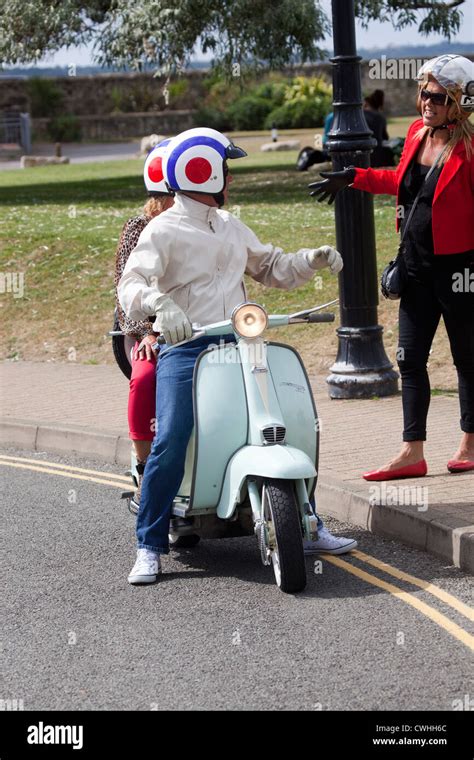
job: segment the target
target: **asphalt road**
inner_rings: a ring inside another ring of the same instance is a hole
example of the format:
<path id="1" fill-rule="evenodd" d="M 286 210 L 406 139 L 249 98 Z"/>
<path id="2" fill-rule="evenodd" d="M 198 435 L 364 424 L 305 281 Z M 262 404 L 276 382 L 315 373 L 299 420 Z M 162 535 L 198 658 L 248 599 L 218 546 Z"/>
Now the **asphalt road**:
<path id="1" fill-rule="evenodd" d="M 156 585 L 131 588 L 126 579 L 134 560 L 134 519 L 120 499 L 122 469 L 99 462 L 50 454 L 3 450 L 0 454 L 3 501 L 3 531 L 2 574 L 8 592 L 2 596 L 1 669 L 4 677 L 0 698 L 17 701 L 25 710 L 287 709 L 308 710 L 445 710 L 474 709 L 472 654 L 474 626 L 466 605 L 472 604 L 472 578 L 423 553 L 330 520 L 326 523 L 335 532 L 357 537 L 363 555 L 322 560 L 322 572 L 314 573 L 314 558 L 307 558 L 308 586 L 300 595 L 285 595 L 275 586 L 271 569 L 262 567 L 254 538 L 202 541 L 196 549 L 172 552 L 164 561 L 164 574 Z M 394 577 L 372 563 L 373 558 L 431 585 L 431 593 L 405 577 Z M 82 480 L 71 467 L 99 471 L 81 476 L 110 481 Z M 55 462 L 68 466 L 50 474 Z"/>

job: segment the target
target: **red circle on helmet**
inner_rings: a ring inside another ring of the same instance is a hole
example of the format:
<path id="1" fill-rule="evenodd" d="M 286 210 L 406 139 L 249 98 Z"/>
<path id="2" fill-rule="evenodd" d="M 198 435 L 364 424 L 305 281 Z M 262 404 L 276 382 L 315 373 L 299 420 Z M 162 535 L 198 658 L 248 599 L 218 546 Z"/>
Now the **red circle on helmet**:
<path id="1" fill-rule="evenodd" d="M 186 165 L 185 170 L 186 177 L 195 184 L 201 184 L 206 182 L 210 177 L 212 173 L 212 167 L 209 161 L 202 157 L 196 157 L 191 159 L 190 159 Z"/>
<path id="2" fill-rule="evenodd" d="M 149 177 L 152 182 L 157 183 L 161 182 L 164 178 L 162 167 L 162 157 L 158 156 L 151 161 L 148 167 L 148 173 Z"/>

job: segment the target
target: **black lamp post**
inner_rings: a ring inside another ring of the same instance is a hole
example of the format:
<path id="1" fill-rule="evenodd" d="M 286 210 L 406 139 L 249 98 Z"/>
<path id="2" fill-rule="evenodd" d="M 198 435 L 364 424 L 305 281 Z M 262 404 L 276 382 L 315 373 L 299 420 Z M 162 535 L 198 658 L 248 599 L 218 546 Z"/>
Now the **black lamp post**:
<path id="1" fill-rule="evenodd" d="M 382 339 L 383 327 L 377 324 L 378 286 L 376 259 L 373 199 L 370 194 L 350 188 L 338 193 L 335 202 L 336 234 L 337 247 L 344 257 L 344 268 L 339 276 L 341 315 L 341 326 L 337 330 L 339 346 L 336 360 L 327 379 L 330 398 L 362 398 L 393 395 L 397 392 L 397 375 L 385 352 Z M 333 100 L 334 120 L 327 144 L 335 172 L 349 166 L 368 167 L 370 151 L 376 144 L 364 118 L 362 107 L 360 69 L 360 58 L 356 53 L 354 0 L 332 0 L 334 57 L 330 59 L 333 64 Z"/>

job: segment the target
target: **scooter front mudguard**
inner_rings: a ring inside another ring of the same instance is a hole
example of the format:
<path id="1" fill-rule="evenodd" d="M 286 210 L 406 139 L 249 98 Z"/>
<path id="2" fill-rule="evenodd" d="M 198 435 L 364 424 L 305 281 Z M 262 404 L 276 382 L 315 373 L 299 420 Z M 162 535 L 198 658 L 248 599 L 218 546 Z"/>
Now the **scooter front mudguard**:
<path id="1" fill-rule="evenodd" d="M 287 445 L 261 446 L 247 445 L 238 450 L 228 463 L 217 509 L 218 518 L 229 519 L 232 515 L 237 504 L 241 502 L 241 493 L 247 478 L 251 476 L 279 479 L 297 480 L 314 478 L 317 474 L 314 463 L 303 451 Z"/>

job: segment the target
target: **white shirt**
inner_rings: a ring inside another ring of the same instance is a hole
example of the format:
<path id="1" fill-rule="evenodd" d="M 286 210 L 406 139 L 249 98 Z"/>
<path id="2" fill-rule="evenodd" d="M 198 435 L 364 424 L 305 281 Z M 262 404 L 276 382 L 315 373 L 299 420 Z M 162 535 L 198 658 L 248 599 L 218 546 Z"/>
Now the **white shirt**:
<path id="1" fill-rule="evenodd" d="M 118 298 L 129 319 L 139 320 L 154 314 L 157 299 L 166 294 L 185 312 L 191 322 L 203 325 L 230 318 L 234 307 L 247 300 L 243 277 L 245 272 L 264 285 L 288 289 L 299 287 L 315 275 L 307 260 L 310 248 L 287 254 L 270 244 L 263 244 L 249 228 L 229 212 L 198 202 L 178 193 L 173 207 L 152 219 L 142 232 L 137 245 L 130 255 L 118 285 Z"/>

